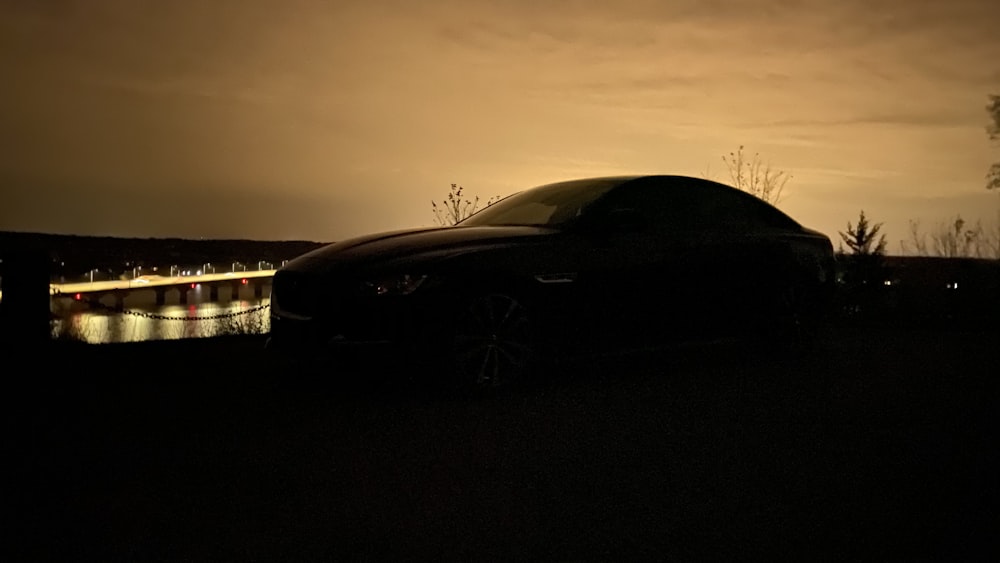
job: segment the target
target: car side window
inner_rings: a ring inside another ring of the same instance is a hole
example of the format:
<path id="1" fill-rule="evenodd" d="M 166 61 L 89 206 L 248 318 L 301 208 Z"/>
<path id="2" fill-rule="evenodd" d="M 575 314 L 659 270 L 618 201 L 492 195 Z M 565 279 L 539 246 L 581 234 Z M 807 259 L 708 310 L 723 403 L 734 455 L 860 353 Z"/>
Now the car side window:
<path id="1" fill-rule="evenodd" d="M 776 208 L 747 193 L 727 191 L 720 194 L 720 206 L 726 210 L 720 212 L 721 219 L 728 227 L 738 230 L 764 230 L 777 228 L 782 229 L 794 228 L 798 226 L 796 222 Z"/>
<path id="2" fill-rule="evenodd" d="M 618 210 L 627 210 L 637 214 L 648 231 L 656 233 L 674 233 L 695 230 L 711 229 L 717 223 L 716 212 L 716 205 L 702 193 L 688 186 L 664 185 L 653 184 L 632 187 L 619 194 L 612 200 L 607 202 L 607 212 L 612 213 Z"/>
<path id="3" fill-rule="evenodd" d="M 722 230 L 733 232 L 743 232 L 753 229 L 759 229 L 761 226 L 751 211 L 751 202 L 740 194 L 717 190 L 713 191 L 717 191 L 711 199 L 714 203 L 713 214 L 716 222 Z"/>
<path id="4" fill-rule="evenodd" d="M 633 186 L 608 202 L 607 212 L 624 209 L 637 213 L 649 231 L 661 233 L 692 232 L 745 232 L 773 228 L 787 228 L 796 226 L 795 222 L 775 208 L 748 194 L 713 185 L 678 183 L 657 183 Z"/>

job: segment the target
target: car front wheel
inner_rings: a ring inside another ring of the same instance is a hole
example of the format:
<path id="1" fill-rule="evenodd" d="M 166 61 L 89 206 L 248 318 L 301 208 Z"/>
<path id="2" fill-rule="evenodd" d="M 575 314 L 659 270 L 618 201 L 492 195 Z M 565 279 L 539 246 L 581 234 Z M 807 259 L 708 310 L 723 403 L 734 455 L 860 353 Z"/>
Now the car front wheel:
<path id="1" fill-rule="evenodd" d="M 502 293 L 490 293 L 471 298 L 459 313 L 452 337 L 452 362 L 455 375 L 461 384 L 477 389 L 493 389 L 514 383 L 526 376 L 534 364 L 536 349 L 528 308 L 516 298 Z"/>

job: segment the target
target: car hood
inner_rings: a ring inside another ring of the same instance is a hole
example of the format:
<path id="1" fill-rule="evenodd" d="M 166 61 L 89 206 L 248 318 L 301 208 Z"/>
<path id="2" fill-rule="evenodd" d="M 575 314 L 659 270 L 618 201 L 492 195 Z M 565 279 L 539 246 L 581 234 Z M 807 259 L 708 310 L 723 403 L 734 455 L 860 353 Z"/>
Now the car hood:
<path id="1" fill-rule="evenodd" d="M 288 262 L 282 270 L 320 273 L 339 269 L 346 266 L 374 265 L 408 261 L 409 259 L 430 260 L 445 258 L 475 249 L 503 246 L 528 239 L 555 234 L 555 230 L 547 228 L 526 226 L 483 226 L 479 227 L 447 227 L 414 229 L 385 232 L 357 237 L 334 243 L 310 252 Z"/>

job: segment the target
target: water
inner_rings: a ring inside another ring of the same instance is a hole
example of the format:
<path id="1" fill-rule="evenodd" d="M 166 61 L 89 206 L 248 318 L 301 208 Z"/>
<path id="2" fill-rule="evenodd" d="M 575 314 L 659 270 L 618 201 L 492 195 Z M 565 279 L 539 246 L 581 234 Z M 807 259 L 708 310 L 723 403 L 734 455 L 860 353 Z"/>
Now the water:
<path id="1" fill-rule="evenodd" d="M 227 299 L 224 291 L 219 301 L 211 303 L 207 289 L 199 288 L 188 293 L 188 305 L 181 305 L 177 293 L 168 291 L 166 305 L 155 305 L 155 294 L 151 291 L 134 291 L 125 298 L 122 312 L 111 310 L 116 305 L 111 297 L 100 300 L 100 307 L 66 297 L 52 299 L 51 309 L 53 313 L 52 332 L 53 338 L 68 338 L 94 343 L 112 343 L 209 337 L 234 334 L 263 334 L 269 331 L 269 297 L 254 298 L 252 288 L 247 288 L 234 298 Z M 222 316 L 222 318 L 198 319 L 195 318 Z M 270 294 L 268 286 L 263 295 Z"/>

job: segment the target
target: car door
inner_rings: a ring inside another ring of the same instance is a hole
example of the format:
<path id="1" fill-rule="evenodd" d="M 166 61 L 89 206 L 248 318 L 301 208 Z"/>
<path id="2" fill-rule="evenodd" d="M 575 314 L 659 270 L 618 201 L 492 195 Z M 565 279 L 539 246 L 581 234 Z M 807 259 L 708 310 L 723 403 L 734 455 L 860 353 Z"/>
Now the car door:
<path id="1" fill-rule="evenodd" d="M 714 304 L 713 332 L 717 335 L 735 335 L 748 329 L 753 321 L 773 308 L 775 295 L 788 267 L 789 251 L 785 234 L 800 229 L 795 222 L 772 206 L 748 194 L 719 186 L 705 201 L 706 213 L 712 217 L 712 227 L 703 233 L 705 248 L 701 254 L 705 259 L 700 266 L 703 273 L 704 289 L 712 294 L 705 301 Z"/>
<path id="2" fill-rule="evenodd" d="M 655 346 L 669 340 L 687 338 L 701 331 L 700 326 L 707 322 L 703 305 L 704 281 L 698 263 L 703 260 L 703 241 L 695 227 L 701 220 L 695 197 L 663 182 L 645 182 L 630 186 L 613 194 L 595 210 L 588 244 L 591 256 L 580 276 L 580 290 L 586 295 L 580 300 L 587 304 L 588 323 L 602 328 L 601 334 L 607 343 L 620 348 Z"/>
<path id="3" fill-rule="evenodd" d="M 783 215 L 755 198 L 725 186 L 679 177 L 648 178 L 611 195 L 600 210 L 610 228 L 597 230 L 606 235 L 596 242 L 594 266 L 587 280 L 595 289 L 592 298 L 597 325 L 608 327 L 608 339 L 621 345 L 649 346 L 667 341 L 711 338 L 736 334 L 745 328 L 744 320 L 766 306 L 769 279 L 775 262 L 781 254 L 780 239 L 772 232 L 782 227 L 774 219 Z M 617 214 L 629 219 L 615 220 Z"/>

